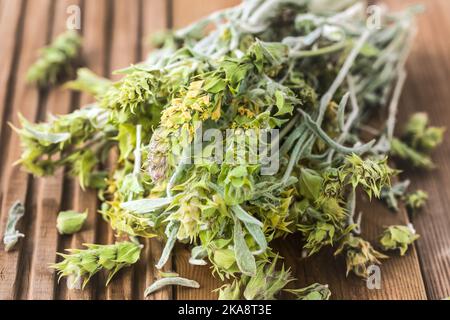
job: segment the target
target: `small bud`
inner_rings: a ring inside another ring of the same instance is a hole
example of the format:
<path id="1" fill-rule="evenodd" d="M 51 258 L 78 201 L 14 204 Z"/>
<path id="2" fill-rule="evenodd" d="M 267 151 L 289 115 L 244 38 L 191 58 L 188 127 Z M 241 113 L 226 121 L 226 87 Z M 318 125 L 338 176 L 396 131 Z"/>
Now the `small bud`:
<path id="1" fill-rule="evenodd" d="M 406 196 L 405 201 L 407 209 L 411 212 L 414 213 L 421 209 L 426 203 L 428 199 L 428 193 L 422 190 L 418 190 L 415 192 L 411 193 Z"/>
<path id="2" fill-rule="evenodd" d="M 57 227 L 58 231 L 61 235 L 68 234 L 72 234 L 77 232 L 81 229 L 87 218 L 87 211 L 83 213 L 79 213 L 74 211 L 66 211 L 64 212 L 60 212 L 57 218 Z"/>
<path id="3" fill-rule="evenodd" d="M 398 225 L 394 226 L 389 226 L 383 233 L 380 238 L 380 243 L 384 251 L 385 250 L 394 250 L 399 249 L 402 256 L 407 252 L 408 246 L 414 242 L 415 240 L 419 238 L 412 226 L 405 226 Z"/>
<path id="4" fill-rule="evenodd" d="M 405 130 L 405 134 L 412 137 L 416 136 L 420 136 L 424 133 L 429 121 L 428 116 L 426 113 L 421 112 L 413 115 L 412 115 L 407 124 Z"/>

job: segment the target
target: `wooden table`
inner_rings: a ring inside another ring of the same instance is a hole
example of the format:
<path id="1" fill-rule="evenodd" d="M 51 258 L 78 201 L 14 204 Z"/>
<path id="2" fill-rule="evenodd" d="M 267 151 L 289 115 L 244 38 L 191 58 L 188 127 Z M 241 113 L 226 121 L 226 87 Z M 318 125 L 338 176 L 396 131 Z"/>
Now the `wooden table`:
<path id="1" fill-rule="evenodd" d="M 142 299 L 144 288 L 155 279 L 154 263 L 161 253 L 162 245 L 157 240 L 147 241 L 139 264 L 120 273 L 108 288 L 104 287 L 104 275 L 95 276 L 84 292 L 69 292 L 64 284 L 57 285 L 56 275 L 47 268 L 56 258 L 55 252 L 71 247 L 81 247 L 82 243 L 112 243 L 113 234 L 108 225 L 95 214 L 90 215 L 86 229 L 73 236 L 58 236 L 55 226 L 56 214 L 63 209 L 88 210 L 94 214 L 97 205 L 95 192 L 83 193 L 73 180 L 63 177 L 62 171 L 47 179 L 34 179 L 12 163 L 20 157 L 19 139 L 6 125 L 8 121 L 17 124 L 17 113 L 21 113 L 29 120 L 44 120 L 47 113 L 63 114 L 89 102 L 90 98 L 60 89 L 42 92 L 24 82 L 26 71 L 35 59 L 37 50 L 65 29 L 68 5 L 81 6 L 85 57 L 87 66 L 102 75 L 109 76 L 112 71 L 143 59 L 149 49 L 143 40 L 150 33 L 169 27 L 180 27 L 213 10 L 236 4 L 237 0 L 55 0 L 0 0 L 0 186 L 1 219 L 0 228 L 3 232 L 9 207 L 18 199 L 26 204 L 27 210 L 19 229 L 27 235 L 19 243 L 15 251 L 6 254 L 0 245 L 0 299 Z M 364 282 L 352 276 L 346 278 L 343 258 L 335 258 L 327 250 L 309 259 L 300 259 L 300 241 L 295 238 L 284 240 L 278 247 L 298 281 L 297 286 L 304 286 L 314 282 L 329 283 L 335 299 L 439 299 L 450 296 L 450 209 L 450 138 L 447 134 L 445 145 L 439 148 L 434 156 L 438 168 L 432 173 L 408 172 L 413 181 L 413 188 L 420 187 L 429 192 L 430 200 L 421 214 L 414 218 L 414 225 L 422 237 L 403 259 L 394 255 L 382 265 L 382 289 L 368 290 Z M 426 110 L 435 125 L 448 125 L 450 118 L 450 18 L 450 0 L 421 0 L 428 5 L 428 11 L 419 18 L 419 32 L 408 66 L 409 76 L 401 103 L 400 116 L 403 121 L 413 111 Z M 188 264 L 189 251 L 180 245 L 172 258 L 170 268 L 201 283 L 202 289 L 169 288 L 149 297 L 153 299 L 215 299 L 217 294 L 210 292 L 221 284 L 210 275 L 209 267 L 193 267 Z M 367 200 L 360 205 L 365 214 L 364 235 L 373 241 L 385 225 L 409 222 L 404 210 L 397 214 L 386 211 L 380 203 L 369 204 Z M 414 1 L 389 0 L 396 7 L 402 7 Z"/>

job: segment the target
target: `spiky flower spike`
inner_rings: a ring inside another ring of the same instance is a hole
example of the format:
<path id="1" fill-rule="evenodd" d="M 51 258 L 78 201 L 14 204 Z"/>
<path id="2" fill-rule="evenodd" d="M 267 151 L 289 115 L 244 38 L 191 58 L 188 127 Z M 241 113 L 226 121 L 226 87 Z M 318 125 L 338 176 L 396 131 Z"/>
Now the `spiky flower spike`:
<path id="1" fill-rule="evenodd" d="M 280 271 L 275 270 L 278 258 L 277 255 L 271 262 L 267 263 L 261 261 L 257 268 L 256 276 L 251 277 L 247 276 L 243 277 L 239 280 L 236 280 L 230 284 L 228 284 L 219 289 L 219 300 L 237 300 L 241 299 L 252 300 L 274 300 L 278 292 L 279 292 L 289 283 L 294 280 L 291 276 L 290 270 L 285 270 L 283 265 Z"/>
<path id="2" fill-rule="evenodd" d="M 370 243 L 366 241 L 359 237 L 357 237 L 350 233 L 346 238 L 342 241 L 340 246 L 335 253 L 335 255 L 342 253 L 344 253 L 346 258 L 347 270 L 347 276 L 351 270 L 357 275 L 363 278 L 368 278 L 368 266 L 372 264 L 380 264 L 379 259 L 384 259 L 388 257 L 375 250 Z"/>
<path id="3" fill-rule="evenodd" d="M 67 284 L 69 288 L 77 288 L 81 287 L 84 288 L 92 276 L 103 269 L 110 271 L 106 282 L 106 286 L 115 274 L 121 269 L 137 262 L 140 256 L 142 246 L 132 242 L 122 242 L 111 245 L 104 245 L 84 244 L 88 248 L 84 250 L 76 249 L 68 249 L 69 254 L 65 254 L 57 253 L 65 260 L 51 266 L 54 269 L 59 273 L 59 280 L 63 277 L 68 277 L 68 282 Z"/>

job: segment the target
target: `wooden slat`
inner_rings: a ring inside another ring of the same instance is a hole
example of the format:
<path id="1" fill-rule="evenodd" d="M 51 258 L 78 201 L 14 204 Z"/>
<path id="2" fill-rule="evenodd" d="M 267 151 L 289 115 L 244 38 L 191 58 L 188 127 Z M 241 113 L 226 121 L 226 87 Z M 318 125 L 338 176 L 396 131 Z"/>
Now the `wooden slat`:
<path id="1" fill-rule="evenodd" d="M 106 63 L 107 46 L 106 39 L 107 0 L 98 0 L 96 1 L 85 1 L 83 11 L 84 14 L 83 19 L 82 33 L 83 37 L 83 59 L 85 66 L 97 74 L 103 76 L 107 76 Z M 97 194 L 95 190 L 82 190 L 77 181 L 73 181 L 72 186 L 73 201 L 71 203 L 73 209 L 79 212 L 83 212 L 88 209 L 88 217 L 86 224 L 82 230 L 72 236 L 71 248 L 81 248 L 84 243 L 95 243 L 97 226 L 101 218 L 97 212 Z M 97 288 L 103 289 L 105 287 L 98 281 L 98 277 L 93 277 L 90 284 L 82 291 L 69 291 L 67 295 L 67 299 L 82 300 L 88 300 L 96 298 L 96 292 Z M 86 94 L 81 94 L 79 105 L 74 106 L 78 108 L 94 102 L 94 98 Z"/>
<path id="2" fill-rule="evenodd" d="M 3 17 L 3 15 L 2 15 L 5 10 L 6 2 L 4 0 L 0 0 L 0 24 Z"/>
<path id="3" fill-rule="evenodd" d="M 0 140 L 3 132 L 3 127 L 6 122 L 4 118 L 8 104 L 7 98 L 14 80 L 13 73 L 12 73 L 15 63 L 18 32 L 19 31 L 20 21 L 23 5 L 23 1 L 20 0 L 8 3 L 7 10 L 1 11 L 0 26 L 0 38 L 3 39 L 0 48 L 0 67 L 2 71 L 0 75 Z"/>
<path id="4" fill-rule="evenodd" d="M 140 10 L 139 1 L 131 1 L 115 0 L 113 3 L 114 7 L 113 11 L 114 15 L 113 17 L 112 40 L 110 62 L 111 71 L 127 67 L 131 64 L 137 62 L 140 52 L 139 52 L 141 37 L 139 30 L 139 16 Z M 134 298 L 133 286 L 134 284 L 134 267 L 124 269 L 115 276 L 115 278 L 107 288 L 106 298 L 111 300 L 120 299 L 130 300 Z M 108 227 L 109 236 L 108 238 L 110 243 L 115 242 L 114 232 Z M 110 164 L 114 164 L 116 161 L 115 157 L 110 159 Z M 119 79 L 120 75 L 112 75 L 113 79 Z"/>
<path id="5" fill-rule="evenodd" d="M 139 262 L 136 267 L 135 272 L 136 277 L 135 282 L 136 298 L 141 299 L 146 288 L 157 278 L 158 274 L 155 266 L 158 261 L 163 249 L 163 243 L 158 239 L 147 239 L 142 241 L 145 246 Z M 141 13 L 142 29 L 142 41 L 144 42 L 142 46 L 140 60 L 145 60 L 148 53 L 148 46 L 146 42 L 151 34 L 168 28 L 168 17 L 167 12 L 168 4 L 166 0 L 143 0 Z M 172 299 L 172 288 L 167 287 L 148 297 L 148 299 L 163 300 Z M 168 260 L 165 271 L 172 271 L 172 260 Z"/>
<path id="6" fill-rule="evenodd" d="M 212 1 L 208 0 L 193 0 L 189 1 L 183 0 L 173 0 L 173 27 L 178 28 L 183 27 L 215 11 L 234 6 L 242 2 L 238 0 L 216 0 Z"/>
<path id="7" fill-rule="evenodd" d="M 190 255 L 190 250 L 186 247 L 181 245 L 176 247 L 174 256 L 174 260 L 176 270 L 181 276 L 198 281 L 201 286 L 199 289 L 193 289 L 176 287 L 175 292 L 175 297 L 177 300 L 192 299 L 216 299 L 218 294 L 211 291 L 220 287 L 220 282 L 211 275 L 211 270 L 207 267 L 192 266 L 188 262 Z M 219 0 L 215 1 L 199 0 L 186 1 L 182 0 L 173 0 L 173 12 L 172 19 L 174 28 L 184 27 L 195 20 L 215 11 L 238 4 L 241 1 L 233 0 Z"/>
<path id="8" fill-rule="evenodd" d="M 29 299 L 28 295 L 30 284 L 29 280 L 34 267 L 33 263 L 34 241 L 36 230 L 34 223 L 37 219 L 37 212 L 38 202 L 37 191 L 34 195 L 34 191 L 39 189 L 39 179 L 30 179 L 27 195 L 26 205 L 27 211 L 26 213 L 28 221 L 24 222 L 21 230 L 27 236 L 22 240 L 21 247 L 19 268 L 15 286 L 14 286 L 12 294 L 16 294 L 14 299 L 24 300 Z"/>
<path id="9" fill-rule="evenodd" d="M 422 111 L 428 112 L 432 125 L 449 127 L 450 113 L 449 105 L 450 99 L 450 92 L 447 87 L 450 82 L 450 42 L 448 34 L 450 27 L 448 16 L 450 9 L 450 2 L 446 0 L 429 0 L 424 2 L 426 6 L 426 11 L 418 17 L 418 33 L 411 56 L 407 64 L 408 79 L 406 83 L 400 104 L 401 111 L 399 115 L 398 129 L 402 129 L 402 126 L 412 113 Z M 429 200 L 425 208 L 413 218 L 414 225 L 421 238 L 417 241 L 417 245 L 427 292 L 429 299 L 441 299 L 450 296 L 450 217 L 449 212 L 450 186 L 450 166 L 448 160 L 450 156 L 450 130 L 446 131 L 444 144 L 437 149 L 433 156 L 437 168 L 431 172 L 418 170 L 406 169 L 405 178 L 412 178 L 411 191 L 421 188 L 429 193 Z M 417 3 L 411 0 L 401 1 L 388 0 L 392 8 L 404 8 L 408 5 Z"/>
<path id="10" fill-rule="evenodd" d="M 35 228 L 34 247 L 29 291 L 28 298 L 34 300 L 39 299 L 43 299 L 47 300 L 55 298 L 55 285 L 56 273 L 50 271 L 48 265 L 55 262 L 56 258 L 56 252 L 58 248 L 58 233 L 56 227 L 56 218 L 61 208 L 61 201 L 63 192 L 64 170 L 60 169 L 53 176 L 39 179 L 39 189 L 34 191 L 37 193 L 37 219 L 35 223 Z M 49 92 L 46 111 L 51 114 L 68 114 L 71 110 L 71 100 L 72 96 L 71 92 L 60 88 L 55 88 Z M 80 6 L 80 0 L 60 0 L 56 2 L 54 14 L 55 19 L 52 34 L 52 40 L 56 38 L 62 33 L 66 31 L 67 8 L 71 5 L 75 5 Z"/>
<path id="11" fill-rule="evenodd" d="M 10 132 L 7 127 L 8 115 L 11 108 L 11 100 L 14 89 L 15 77 L 17 65 L 17 52 L 21 34 L 19 29 L 21 25 L 21 19 L 24 7 L 23 1 L 19 0 L 13 2 L 9 2 L 7 7 L 4 2 L 1 7 L 5 6 L 8 10 L 2 10 L 0 14 L 0 39 L 2 39 L 2 44 L 0 47 L 0 70 L 3 70 L 0 74 L 0 150 L 4 156 L 7 154 L 7 149 Z M 5 160 L 5 156 L 0 158 L 0 172 L 4 172 Z M 0 173 L 0 202 L 3 194 L 2 184 L 4 176 Z"/>
<path id="12" fill-rule="evenodd" d="M 38 112 L 39 100 L 38 90 L 33 86 L 29 86 L 25 84 L 25 78 L 26 72 L 29 67 L 35 60 L 37 50 L 46 44 L 47 40 L 47 29 L 49 25 L 51 0 L 36 0 L 27 2 L 26 15 L 34 18 L 25 20 L 24 32 L 17 75 L 17 83 L 12 110 L 13 114 L 13 122 L 17 127 L 18 123 L 17 113 L 21 112 L 28 120 L 35 121 Z M 20 157 L 21 151 L 19 147 L 20 141 L 17 134 L 12 134 L 9 146 L 9 150 L 7 164 L 5 171 L 6 177 L 4 185 L 4 196 L 2 200 L 0 230 L 4 230 L 7 218 L 7 213 L 11 205 L 18 200 L 25 204 L 28 187 L 28 183 L 29 179 L 27 174 L 21 170 L 19 166 L 12 167 L 12 164 Z M 17 294 L 18 276 L 24 276 L 21 271 L 20 259 L 22 248 L 21 241 L 17 246 L 17 250 L 9 253 L 4 253 L 2 244 L 0 250 L 0 262 L 2 278 L 2 284 L 0 288 L 0 299 L 11 299 L 15 298 Z M 28 217 L 24 217 L 21 226 L 31 222 Z M 28 207 L 26 215 L 30 215 Z"/>
<path id="13" fill-rule="evenodd" d="M 168 5 L 169 0 L 143 0 L 142 7 L 141 17 L 142 25 L 142 32 L 144 44 L 142 48 L 142 52 L 141 60 L 145 60 L 148 50 L 147 46 L 148 37 L 153 33 L 165 30 L 169 28 L 169 17 L 168 13 L 169 3 Z"/>

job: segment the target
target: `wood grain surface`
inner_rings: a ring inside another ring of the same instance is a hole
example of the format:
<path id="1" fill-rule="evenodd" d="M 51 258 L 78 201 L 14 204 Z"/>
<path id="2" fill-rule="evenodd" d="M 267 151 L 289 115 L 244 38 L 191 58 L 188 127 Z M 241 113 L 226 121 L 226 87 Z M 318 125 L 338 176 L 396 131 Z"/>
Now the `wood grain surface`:
<path id="1" fill-rule="evenodd" d="M 65 114 L 78 107 L 92 102 L 90 97 L 58 88 L 49 91 L 39 90 L 25 83 L 26 70 L 35 60 L 38 49 L 47 44 L 66 28 L 67 10 L 68 5 L 79 5 L 82 13 L 83 64 L 101 75 L 117 79 L 111 72 L 144 59 L 150 49 L 148 34 L 173 27 L 181 27 L 213 11 L 238 4 L 238 0 L 25 0 L 0 0 L 0 140 L 0 234 L 4 230 L 9 206 L 18 199 L 27 205 L 26 215 L 18 227 L 27 237 L 19 241 L 16 250 L 6 254 L 0 244 L 0 299 L 143 299 L 144 289 L 159 276 L 154 266 L 160 255 L 164 244 L 158 239 L 146 240 L 139 263 L 118 273 L 107 289 L 104 285 L 105 274 L 96 275 L 84 291 L 68 291 L 63 280 L 58 285 L 56 275 L 47 267 L 56 261 L 56 252 L 72 247 L 80 248 L 83 243 L 113 243 L 115 239 L 112 231 L 96 212 L 98 204 L 94 191 L 83 192 L 75 180 L 65 176 L 62 169 L 53 177 L 42 179 L 33 178 L 13 164 L 20 156 L 19 140 L 6 123 L 17 125 L 19 112 L 31 121 L 44 121 L 48 113 Z M 298 236 L 276 241 L 275 245 L 298 280 L 295 286 L 305 286 L 315 282 L 328 283 L 333 293 L 332 299 L 441 299 L 450 295 L 450 166 L 447 161 L 450 156 L 450 138 L 447 132 L 445 144 L 432 155 L 438 167 L 430 174 L 418 171 L 404 172 L 412 181 L 412 189 L 419 188 L 429 191 L 430 199 L 424 211 L 410 218 L 404 209 L 395 215 L 377 201 L 371 203 L 362 195 L 357 209 L 364 213 L 363 236 L 372 241 L 376 239 L 384 226 L 392 224 L 405 224 L 412 221 L 421 237 L 404 258 L 393 254 L 381 265 L 382 281 L 380 290 L 369 290 L 363 281 L 351 275 L 345 278 L 345 262 L 335 257 L 330 249 L 310 258 L 301 258 L 301 244 Z M 400 104 L 399 124 L 403 123 L 412 112 L 427 111 L 433 124 L 447 126 L 450 119 L 450 36 L 450 0 L 421 0 L 428 8 L 418 19 L 418 33 L 407 67 L 408 77 Z M 218 294 L 212 291 L 222 285 L 219 280 L 211 276 L 210 266 L 195 267 L 188 264 L 189 250 L 185 245 L 177 245 L 171 259 L 164 271 L 176 271 L 182 276 L 199 281 L 201 289 L 165 288 L 147 299 L 216 299 Z M 56 230 L 56 216 L 59 211 L 69 209 L 81 211 L 89 210 L 89 219 L 82 231 L 72 236 L 59 236 Z M 405 0 L 385 0 L 390 7 L 398 9 L 419 1 Z"/>
<path id="2" fill-rule="evenodd" d="M 411 220 L 422 238 L 417 243 L 417 249 L 421 266 L 427 294 L 430 299 L 441 299 L 450 296 L 450 166 L 449 162 L 450 156 L 450 53 L 450 0 L 430 0 L 425 2 L 425 12 L 418 17 L 418 32 L 407 67 L 408 77 L 400 103 L 401 109 L 399 116 L 399 124 L 404 123 L 410 114 L 424 110 L 429 114 L 431 123 L 438 126 L 446 126 L 445 143 L 432 155 L 437 168 L 431 172 L 410 170 L 405 172 L 405 176 L 412 180 L 411 190 L 420 188 L 428 192 L 429 200 L 423 211 Z M 419 3 L 413 0 L 401 1 L 391 0 L 387 2 L 394 8 L 400 8 L 406 5 Z"/>

